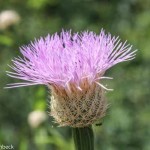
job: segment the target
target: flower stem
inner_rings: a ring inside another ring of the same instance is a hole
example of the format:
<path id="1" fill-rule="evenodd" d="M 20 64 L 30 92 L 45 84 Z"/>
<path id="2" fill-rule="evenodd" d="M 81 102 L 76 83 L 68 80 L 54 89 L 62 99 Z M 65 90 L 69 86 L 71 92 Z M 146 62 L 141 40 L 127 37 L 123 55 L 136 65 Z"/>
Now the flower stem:
<path id="1" fill-rule="evenodd" d="M 90 127 L 76 128 L 72 128 L 74 142 L 75 144 L 75 150 L 94 150 L 94 136 L 92 126 L 88 126 Z"/>

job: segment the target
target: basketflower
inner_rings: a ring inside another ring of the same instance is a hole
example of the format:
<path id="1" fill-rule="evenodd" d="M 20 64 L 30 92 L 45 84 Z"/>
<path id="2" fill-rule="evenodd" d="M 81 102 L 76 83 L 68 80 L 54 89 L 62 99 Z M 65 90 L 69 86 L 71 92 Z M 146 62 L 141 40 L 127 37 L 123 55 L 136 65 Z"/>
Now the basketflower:
<path id="1" fill-rule="evenodd" d="M 38 39 L 26 46 L 23 46 L 19 49 L 23 56 L 12 59 L 13 65 L 9 67 L 11 67 L 13 71 L 7 71 L 8 76 L 26 81 L 12 84 L 8 84 L 7 88 L 27 86 L 40 84 L 44 84 L 50 89 L 51 93 L 51 99 L 50 104 L 51 110 L 50 114 L 54 117 L 56 124 L 57 122 L 60 126 L 85 127 L 91 125 L 96 121 L 100 119 L 105 115 L 107 107 L 107 103 L 104 97 L 104 90 L 111 90 L 104 86 L 101 82 L 104 79 L 112 79 L 112 78 L 104 76 L 105 72 L 111 67 L 118 63 L 134 59 L 136 50 L 132 51 L 132 46 L 126 42 L 120 42 L 119 37 L 111 36 L 111 34 L 106 34 L 104 30 L 101 30 L 100 34 L 96 34 L 92 32 L 87 31 L 79 33 L 73 33 L 70 31 L 62 31 L 60 34 L 48 35 L 46 37 Z"/>
<path id="2" fill-rule="evenodd" d="M 99 120 L 105 115 L 108 105 L 105 99 L 104 92 L 107 90 L 112 90 L 103 85 L 102 82 L 103 79 L 112 79 L 112 78 L 104 76 L 105 72 L 110 68 L 118 63 L 131 60 L 135 58 L 135 54 L 136 50 L 132 51 L 132 45 L 120 41 L 119 37 L 111 36 L 111 34 L 106 34 L 103 29 L 98 35 L 93 32 L 86 31 L 79 33 L 71 33 L 71 31 L 63 31 L 59 34 L 49 35 L 43 38 L 38 39 L 26 46 L 23 46 L 19 49 L 23 56 L 12 59 L 13 65 L 9 67 L 14 71 L 7 71 L 7 75 L 13 78 L 24 80 L 24 82 L 15 83 L 7 85 L 7 88 L 11 88 L 18 87 L 42 84 L 46 85 L 51 91 L 50 109 L 50 115 L 54 117 L 55 122 L 62 126 L 68 126 L 72 127 L 73 134 L 75 145 L 75 150 L 94 150 L 94 136 L 92 128 L 92 124 L 98 120 Z"/>

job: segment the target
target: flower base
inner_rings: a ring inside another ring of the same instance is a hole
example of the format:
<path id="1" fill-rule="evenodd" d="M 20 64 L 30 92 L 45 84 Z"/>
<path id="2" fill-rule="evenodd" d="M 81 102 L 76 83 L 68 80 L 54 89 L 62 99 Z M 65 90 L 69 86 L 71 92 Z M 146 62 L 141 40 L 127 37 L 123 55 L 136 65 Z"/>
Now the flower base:
<path id="1" fill-rule="evenodd" d="M 92 85 L 87 88 L 81 88 L 84 90 L 80 91 L 78 88 L 77 90 L 74 86 L 74 91 L 68 92 L 64 89 L 52 89 L 51 102 L 51 116 L 53 116 L 55 120 L 55 122 L 61 126 L 68 126 L 76 128 L 80 128 L 89 126 L 95 122 L 96 121 L 101 119 L 105 114 L 107 107 L 107 103 L 104 97 L 104 93 L 103 89 L 99 86 L 95 84 Z"/>

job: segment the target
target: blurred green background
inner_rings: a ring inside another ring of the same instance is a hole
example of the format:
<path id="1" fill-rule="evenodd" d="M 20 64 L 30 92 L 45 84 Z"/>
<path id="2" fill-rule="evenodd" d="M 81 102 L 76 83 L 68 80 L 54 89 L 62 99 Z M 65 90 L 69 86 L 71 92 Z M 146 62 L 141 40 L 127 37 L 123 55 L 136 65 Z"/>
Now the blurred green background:
<path id="1" fill-rule="evenodd" d="M 8 83 L 17 82 L 17 80 L 9 78 L 6 74 L 5 71 L 10 69 L 7 64 L 11 64 L 11 59 L 16 56 L 20 55 L 19 48 L 22 45 L 27 44 L 32 40 L 41 36 L 45 36 L 49 33 L 60 32 L 62 28 L 67 29 L 72 29 L 73 31 L 90 30 L 99 33 L 102 28 L 116 36 L 119 35 L 124 42 L 126 40 L 133 45 L 133 49 L 138 49 L 136 60 L 119 64 L 106 72 L 107 76 L 114 77 L 114 80 L 103 82 L 108 84 L 110 88 L 114 88 L 115 90 L 106 94 L 110 107 L 105 118 L 103 120 L 103 125 L 99 127 L 94 125 L 95 141 L 96 150 L 150 150 L 150 71 L 150 0 L 74 0 L 0 0 L 0 145 L 13 145 L 15 150 L 74 150 L 73 142 L 71 138 L 71 129 L 66 127 L 58 128 L 52 123 L 52 118 L 48 117 L 49 106 L 48 92 L 45 86 L 38 85 L 40 86 L 25 87 L 13 89 L 3 89 Z M 40 116 L 44 115 L 43 114 L 48 116 L 41 120 Z M 38 115 L 37 111 L 41 111 L 43 115 Z M 6 10 L 13 10 L 13 12 L 9 12 Z M 15 13 L 10 17 L 8 16 L 12 13 Z M 35 111 L 35 113 L 31 115 L 30 114 Z"/>

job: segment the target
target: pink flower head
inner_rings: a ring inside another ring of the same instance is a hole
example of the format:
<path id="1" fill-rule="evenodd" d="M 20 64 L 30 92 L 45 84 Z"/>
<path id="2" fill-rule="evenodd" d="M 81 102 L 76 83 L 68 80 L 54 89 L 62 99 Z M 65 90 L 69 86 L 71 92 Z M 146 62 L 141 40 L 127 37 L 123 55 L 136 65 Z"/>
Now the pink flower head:
<path id="1" fill-rule="evenodd" d="M 98 82 L 98 81 L 104 78 L 112 79 L 111 78 L 103 76 L 106 70 L 118 63 L 134 59 L 136 50 L 132 52 L 132 46 L 124 42 L 120 42 L 120 39 L 117 37 L 111 36 L 111 34 L 105 34 L 104 30 L 100 30 L 102 31 L 98 35 L 93 32 L 86 31 L 79 33 L 71 33 L 71 31 L 63 31 L 59 34 L 49 35 L 43 38 L 38 39 L 26 46 L 21 46 L 20 51 L 24 57 L 19 57 L 15 58 L 12 61 L 14 65 L 10 67 L 14 70 L 11 72 L 7 70 L 8 76 L 19 79 L 24 80 L 24 82 L 9 84 L 7 88 L 19 87 L 24 86 L 34 85 L 38 84 L 53 85 L 69 89 L 69 85 L 72 84 L 76 86 L 79 90 L 83 90 L 81 89 L 80 84 L 86 77 L 88 84 L 92 84 L 94 82 L 100 85 L 103 89 L 108 89 Z"/>

